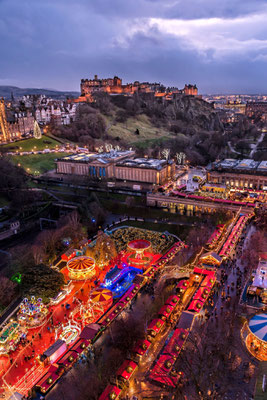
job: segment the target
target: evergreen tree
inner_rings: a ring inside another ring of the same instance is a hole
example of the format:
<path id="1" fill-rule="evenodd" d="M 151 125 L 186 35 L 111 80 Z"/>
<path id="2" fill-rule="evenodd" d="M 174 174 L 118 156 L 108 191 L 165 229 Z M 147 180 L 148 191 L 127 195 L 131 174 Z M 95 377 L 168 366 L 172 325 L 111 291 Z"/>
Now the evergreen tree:
<path id="1" fill-rule="evenodd" d="M 108 235 L 102 231 L 99 231 L 97 236 L 96 243 L 93 249 L 93 256 L 97 265 L 101 268 L 102 267 L 106 265 L 113 259 L 117 256 L 117 252 L 114 240 Z"/>
<path id="2" fill-rule="evenodd" d="M 42 135 L 41 130 L 37 121 L 35 119 L 34 126 L 34 138 L 37 139 L 41 139 Z"/>

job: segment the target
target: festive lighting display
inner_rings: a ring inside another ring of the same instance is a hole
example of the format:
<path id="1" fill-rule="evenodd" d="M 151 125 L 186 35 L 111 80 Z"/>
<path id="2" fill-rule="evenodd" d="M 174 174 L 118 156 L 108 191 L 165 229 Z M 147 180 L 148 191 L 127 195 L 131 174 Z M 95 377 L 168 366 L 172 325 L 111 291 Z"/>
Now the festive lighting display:
<path id="1" fill-rule="evenodd" d="M 93 258 L 85 256 L 80 256 L 72 259 L 68 262 L 67 267 L 69 274 L 70 279 L 77 280 L 86 280 L 92 278 L 95 274 L 95 262 Z"/>
<path id="2" fill-rule="evenodd" d="M 30 301 L 26 298 L 23 300 L 19 307 L 18 320 L 21 324 L 26 326 L 29 328 L 37 326 L 41 324 L 44 320 L 48 312 L 47 308 L 43 303 L 41 298 L 36 299 L 35 296 L 31 296 Z"/>

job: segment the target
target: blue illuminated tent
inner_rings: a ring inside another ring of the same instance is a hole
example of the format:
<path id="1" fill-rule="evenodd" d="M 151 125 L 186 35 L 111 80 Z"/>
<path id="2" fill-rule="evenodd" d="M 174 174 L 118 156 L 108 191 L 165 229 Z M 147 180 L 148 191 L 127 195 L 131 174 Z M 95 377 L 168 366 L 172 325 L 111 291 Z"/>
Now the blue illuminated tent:
<path id="1" fill-rule="evenodd" d="M 249 328 L 254 335 L 259 339 L 266 342 L 267 340 L 267 314 L 262 313 L 257 315 L 256 315 L 252 318 L 251 319 L 249 323 Z"/>

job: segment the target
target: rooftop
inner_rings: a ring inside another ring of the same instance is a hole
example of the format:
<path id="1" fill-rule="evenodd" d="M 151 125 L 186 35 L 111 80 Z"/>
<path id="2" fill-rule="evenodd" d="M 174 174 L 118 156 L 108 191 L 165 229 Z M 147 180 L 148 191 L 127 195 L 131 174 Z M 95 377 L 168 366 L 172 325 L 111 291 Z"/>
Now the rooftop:
<path id="1" fill-rule="evenodd" d="M 267 161 L 255 161 L 252 159 L 244 159 L 240 160 L 234 159 L 225 159 L 213 163 L 208 166 L 207 169 L 210 170 L 229 170 L 242 171 L 257 172 L 261 173 L 267 171 Z"/>
<path id="2" fill-rule="evenodd" d="M 113 151 L 100 153 L 87 153 L 71 154 L 59 159 L 61 161 L 69 161 L 86 163 L 90 163 L 94 161 L 96 161 L 100 162 L 104 164 L 111 162 L 119 161 L 121 159 L 125 157 L 130 157 L 134 155 L 135 153 L 133 150 L 119 151 L 114 150 Z"/>
<path id="3" fill-rule="evenodd" d="M 118 166 L 132 167 L 137 168 L 144 168 L 161 170 L 167 163 L 165 159 L 164 160 L 149 158 L 135 158 L 131 159 L 126 159 L 117 163 Z M 168 163 L 171 164 L 174 162 L 171 160 L 169 160 Z"/>

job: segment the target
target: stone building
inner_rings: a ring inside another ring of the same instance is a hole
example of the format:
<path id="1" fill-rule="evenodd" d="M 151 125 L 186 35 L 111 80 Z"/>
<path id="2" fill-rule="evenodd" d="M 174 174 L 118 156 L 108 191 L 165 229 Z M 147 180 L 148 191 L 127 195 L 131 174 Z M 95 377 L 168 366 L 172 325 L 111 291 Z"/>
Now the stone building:
<path id="1" fill-rule="evenodd" d="M 164 160 L 155 159 L 137 158 L 132 159 L 126 159 L 116 164 L 115 169 L 115 178 L 118 180 L 135 181 L 133 182 L 147 183 L 159 185 L 163 184 L 174 177 L 175 173 L 175 163 L 171 160 L 168 161 Z"/>
<path id="2" fill-rule="evenodd" d="M 109 78 L 99 79 L 96 74 L 93 79 L 81 79 L 81 85 L 80 83 L 81 92 L 81 96 L 74 101 L 78 103 L 81 102 L 93 102 L 93 94 L 97 92 L 104 92 L 115 95 L 117 94 L 132 95 L 137 92 L 140 93 L 153 93 L 158 99 L 171 100 L 173 95 L 180 94 L 198 96 L 198 88 L 194 85 L 189 84 L 184 86 L 184 88 L 180 90 L 176 88 L 167 88 L 160 83 L 155 83 L 134 81 L 133 83 L 122 84 L 122 79 L 116 76 L 113 78 Z"/>
<path id="3" fill-rule="evenodd" d="M 171 160 L 168 161 L 164 160 L 141 158 L 134 158 L 135 152 L 130 150 L 128 151 L 113 151 L 106 153 L 97 154 L 95 153 L 70 155 L 56 160 L 56 173 L 63 174 L 87 176 L 92 179 L 127 181 L 141 183 L 155 184 L 158 185 L 162 184 L 174 177 L 175 171 L 175 163 Z"/>
<path id="4" fill-rule="evenodd" d="M 246 189 L 263 190 L 267 190 L 267 161 L 258 162 L 251 159 L 236 160 L 234 159 L 226 159 L 221 161 L 213 163 L 207 167 L 207 180 L 209 183 L 224 184 L 231 188 Z"/>
<path id="5" fill-rule="evenodd" d="M 106 153 L 91 153 L 87 154 L 83 153 L 70 155 L 56 160 L 56 169 L 57 173 L 62 174 L 76 175 L 87 176 L 93 179 L 104 179 L 113 178 L 115 175 L 115 164 L 125 158 L 134 157 L 135 152 L 130 150 L 128 151 L 113 151 Z"/>

